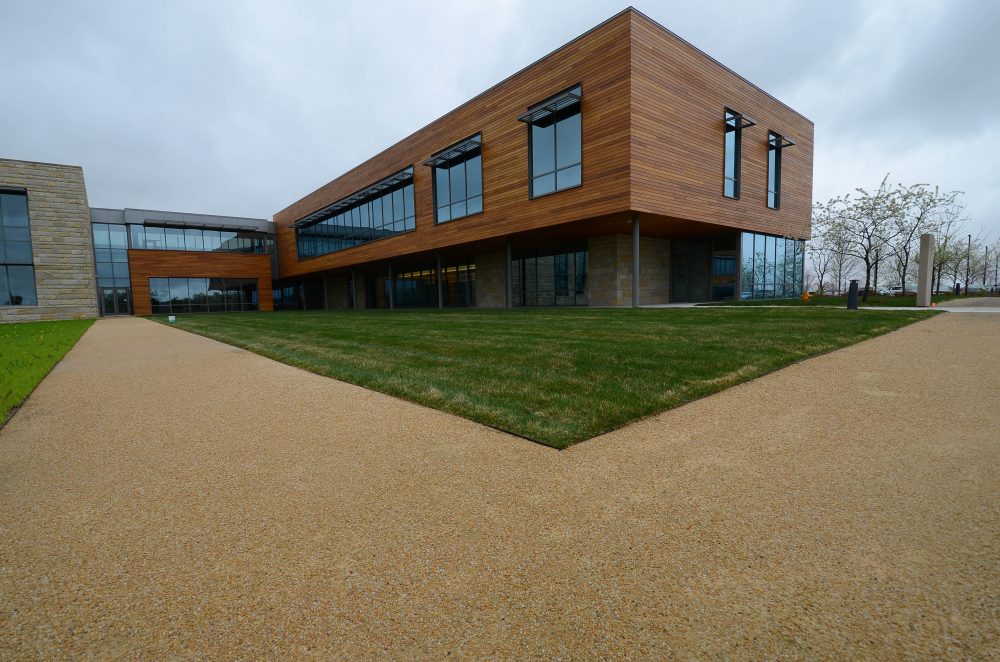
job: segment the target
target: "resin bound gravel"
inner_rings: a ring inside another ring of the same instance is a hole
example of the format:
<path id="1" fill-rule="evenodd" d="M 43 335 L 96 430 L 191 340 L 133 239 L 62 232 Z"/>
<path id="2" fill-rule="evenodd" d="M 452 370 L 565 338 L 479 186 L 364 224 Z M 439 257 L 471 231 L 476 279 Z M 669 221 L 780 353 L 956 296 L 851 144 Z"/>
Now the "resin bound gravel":
<path id="1" fill-rule="evenodd" d="M 560 452 L 461 419 L 299 370 L 140 318 L 98 321 L 0 432 L 0 658 L 176 658 L 249 659 L 298 657 L 479 658 L 997 658 L 1000 650 L 1000 316 L 947 313 L 888 335 L 802 363 Z"/>

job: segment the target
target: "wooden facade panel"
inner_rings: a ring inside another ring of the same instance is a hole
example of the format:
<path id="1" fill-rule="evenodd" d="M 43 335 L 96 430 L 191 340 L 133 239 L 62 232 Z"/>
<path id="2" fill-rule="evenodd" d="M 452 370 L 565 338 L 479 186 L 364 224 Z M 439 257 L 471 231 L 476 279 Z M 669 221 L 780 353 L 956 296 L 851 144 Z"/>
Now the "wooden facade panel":
<path id="1" fill-rule="evenodd" d="M 632 102 L 631 203 L 633 210 L 806 239 L 810 233 L 812 186 L 813 123 L 638 12 L 630 12 L 632 41 Z M 726 107 L 754 118 L 759 124 L 743 131 L 741 193 L 739 200 L 723 197 L 723 114 Z M 797 145 L 782 151 L 782 197 L 779 211 L 766 206 L 767 186 L 768 129 L 792 138 Z"/>
<path id="2" fill-rule="evenodd" d="M 738 228 L 802 238 L 808 237 L 811 218 L 813 123 L 631 8 L 621 13 L 274 215 L 279 269 L 281 278 L 339 269 L 531 232 L 572 237 L 585 219 L 643 213 L 655 220 L 657 236 L 670 236 L 670 223 L 676 223 L 679 235 L 695 225 Z M 303 261 L 298 260 L 293 222 L 408 166 L 414 166 L 416 230 Z M 528 128 L 516 118 L 530 106 L 578 83 L 582 84 L 583 186 L 533 200 L 529 198 Z M 438 151 L 477 132 L 482 134 L 484 212 L 438 225 L 434 223 L 432 171 L 421 163 Z M 757 119 L 760 124 L 743 132 L 742 197 L 736 201 L 723 197 L 723 109 L 727 106 Z M 796 146 L 783 151 L 783 185 L 781 210 L 766 208 L 768 128 L 795 139 Z"/>
<path id="3" fill-rule="evenodd" d="M 128 250 L 134 315 L 151 315 L 149 278 L 168 277 L 225 278 L 256 278 L 258 282 L 259 309 L 263 311 L 273 311 L 271 255 L 216 252 L 163 251 L 157 250 Z"/>
<path id="4" fill-rule="evenodd" d="M 280 276 L 287 277 L 436 249 L 628 210 L 629 107 L 629 15 L 621 13 L 601 26 L 504 81 L 275 215 Z M 302 217 L 408 166 L 413 164 L 417 227 L 413 232 L 302 261 L 297 260 L 294 230 L 288 226 Z M 582 83 L 583 187 L 529 200 L 528 175 L 528 128 L 517 119 L 528 107 L 578 83 Z M 434 223 L 431 169 L 421 163 L 449 145 L 477 132 L 482 132 L 484 213 L 438 225 Z"/>

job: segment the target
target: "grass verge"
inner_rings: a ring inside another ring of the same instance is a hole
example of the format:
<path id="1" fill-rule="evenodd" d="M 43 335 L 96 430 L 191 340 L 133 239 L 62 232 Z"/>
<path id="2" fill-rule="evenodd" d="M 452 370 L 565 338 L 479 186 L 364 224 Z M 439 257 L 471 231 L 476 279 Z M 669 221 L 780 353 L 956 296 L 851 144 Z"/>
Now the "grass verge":
<path id="1" fill-rule="evenodd" d="M 840 296 L 814 296 L 808 303 L 802 302 L 799 298 L 785 299 L 762 299 L 714 302 L 699 304 L 703 306 L 778 306 L 801 307 L 835 307 L 846 308 L 847 295 Z M 885 295 L 870 295 L 867 302 L 862 302 L 859 295 L 859 305 L 864 306 L 889 307 L 916 307 L 916 294 L 903 296 Z M 953 295 L 932 295 L 932 301 L 936 303 L 944 302 L 958 298 Z"/>
<path id="2" fill-rule="evenodd" d="M 37 385 L 75 344 L 94 320 L 68 320 L 63 321 L 29 322 L 0 324 L 0 425 L 6 422 L 13 412 L 31 393 Z"/>
<path id="3" fill-rule="evenodd" d="M 560 448 L 611 430 L 642 417 L 674 407 L 772 371 L 799 360 L 870 338 L 926 318 L 933 313 L 910 311 L 846 311 L 825 308 L 744 310 L 703 309 L 578 309 L 366 311 L 178 315 L 177 326 L 301 368 L 449 412 Z"/>

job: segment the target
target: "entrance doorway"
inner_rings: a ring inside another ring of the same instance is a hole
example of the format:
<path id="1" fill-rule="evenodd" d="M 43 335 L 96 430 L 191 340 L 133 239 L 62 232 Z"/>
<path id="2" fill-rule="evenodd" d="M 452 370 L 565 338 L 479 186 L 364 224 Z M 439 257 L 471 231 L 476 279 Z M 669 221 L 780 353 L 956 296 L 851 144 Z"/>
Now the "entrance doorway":
<path id="1" fill-rule="evenodd" d="M 101 313 L 104 316 L 119 315 L 131 315 L 131 304 L 130 288 L 100 287 L 100 295 Z"/>

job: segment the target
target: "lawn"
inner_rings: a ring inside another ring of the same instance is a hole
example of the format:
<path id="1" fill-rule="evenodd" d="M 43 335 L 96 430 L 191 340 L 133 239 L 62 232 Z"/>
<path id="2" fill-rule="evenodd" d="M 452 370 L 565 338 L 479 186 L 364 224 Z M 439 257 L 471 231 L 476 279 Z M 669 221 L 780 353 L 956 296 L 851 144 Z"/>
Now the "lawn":
<path id="1" fill-rule="evenodd" d="M 449 412 L 559 448 L 593 437 L 645 416 L 677 406 L 809 357 L 891 331 L 933 314 L 913 311 L 874 311 L 852 312 L 830 309 L 682 309 L 579 309 L 366 311 L 197 314 L 178 316 L 176 326 L 315 372 Z"/>
<path id="2" fill-rule="evenodd" d="M 37 385 L 74 345 L 94 320 L 69 320 L 63 321 L 12 323 L 0 324 L 0 426 L 4 423 L 17 407 L 28 397 Z"/>
<path id="3" fill-rule="evenodd" d="M 781 306 L 814 307 L 832 306 L 846 309 L 847 295 L 840 296 L 814 296 L 808 303 L 802 302 L 799 298 L 785 299 L 761 299 L 734 301 L 716 302 L 700 304 L 706 306 Z M 864 306 L 893 307 L 914 307 L 916 303 L 916 294 L 902 296 L 886 295 L 870 295 L 867 302 L 863 302 L 859 295 L 859 305 Z M 953 295 L 947 294 L 931 296 L 934 303 L 939 303 L 957 298 Z"/>

